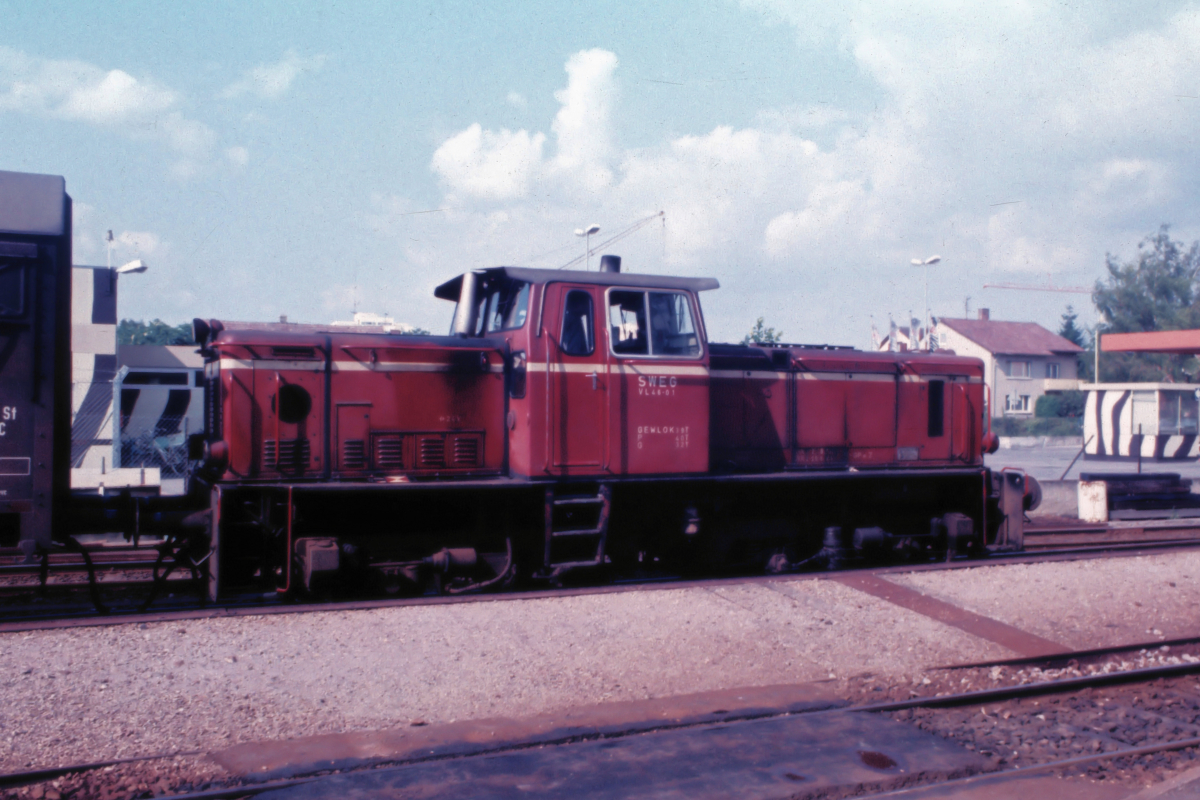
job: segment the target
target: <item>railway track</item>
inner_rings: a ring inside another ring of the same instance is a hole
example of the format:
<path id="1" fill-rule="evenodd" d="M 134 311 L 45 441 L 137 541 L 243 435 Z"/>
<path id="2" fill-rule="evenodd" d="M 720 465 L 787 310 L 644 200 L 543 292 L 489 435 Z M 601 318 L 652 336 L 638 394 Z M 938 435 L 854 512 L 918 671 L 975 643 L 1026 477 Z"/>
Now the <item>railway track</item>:
<path id="1" fill-rule="evenodd" d="M 1200 750 L 1200 657 L 1185 655 L 1188 661 L 1137 668 L 1121 668 L 1129 654 L 1163 652 L 1163 642 L 1152 642 L 1105 649 L 1072 651 L 1046 659 L 1009 660 L 949 666 L 944 679 L 905 699 L 868 702 L 874 694 L 867 682 L 849 707 L 774 713 L 757 710 L 731 714 L 718 725 L 733 725 L 784 716 L 879 714 L 955 741 L 988 759 L 985 768 L 942 784 L 962 788 L 985 782 L 1001 782 L 1036 774 L 1085 774 L 1092 779 L 1130 785 L 1163 778 L 1173 768 L 1196 761 Z M 226 778 L 197 785 L 186 780 L 173 784 L 155 776 L 170 773 L 169 767 L 200 752 L 158 754 L 0 775 L 0 790 L 6 798 L 53 797 L 48 792 L 82 799 L 147 797 L 168 792 L 185 800 L 249 797 L 295 786 L 320 783 L 348 772 L 393 773 L 425 762 L 499 755 L 531 744 L 371 764 L 356 770 L 329 770 L 291 778 L 261 781 Z M 1038 663 L 1048 666 L 1059 659 L 1088 664 L 1085 674 L 1027 683 L 1028 669 L 1009 671 L 996 686 L 969 691 L 945 692 L 963 673 L 976 674 Z M 915 778 L 897 790 L 895 781 L 818 791 L 813 797 L 902 796 L 928 783 Z M 570 745 L 595 739 L 616 739 L 647 734 L 644 726 L 622 731 L 606 731 L 535 743 L 537 747 Z M 653 732 L 714 726 L 710 721 L 657 724 Z M 1200 653 L 1200 638 L 1177 642 L 1177 646 Z"/>
<path id="2" fill-rule="evenodd" d="M 151 559 L 144 560 L 131 567 L 127 562 L 115 562 L 111 579 L 98 572 L 96 589 L 103 593 L 106 611 L 100 614 L 82 594 L 90 589 L 80 569 L 74 572 L 74 582 L 55 584 L 54 588 L 75 596 L 53 601 L 37 596 L 37 586 L 0 586 L 0 633 L 48 629 L 229 617 L 322 612 L 395 607 L 505 601 L 637 591 L 682 589 L 805 579 L 822 580 L 860 569 L 881 575 L 902 572 L 968 569 L 987 565 L 1016 564 L 1139 555 L 1200 547 L 1200 528 L 1191 528 L 1187 538 L 1152 538 L 1141 527 L 1135 534 L 1069 546 L 1037 542 L 1023 552 L 995 553 L 984 559 L 958 559 L 953 561 L 860 566 L 836 571 L 782 573 L 775 575 L 756 574 L 686 579 L 670 574 L 646 574 L 601 583 L 549 588 L 542 586 L 524 586 L 501 592 L 459 595 L 432 594 L 413 597 L 342 600 L 329 602 L 301 601 L 274 593 L 242 593 L 217 604 L 198 603 L 196 587 L 188 576 L 174 576 L 160 588 L 160 598 L 152 610 L 139 607 L 149 586 Z M 34 602 L 16 602 L 34 593 Z M 1034 528 L 1033 538 L 1041 534 Z"/>

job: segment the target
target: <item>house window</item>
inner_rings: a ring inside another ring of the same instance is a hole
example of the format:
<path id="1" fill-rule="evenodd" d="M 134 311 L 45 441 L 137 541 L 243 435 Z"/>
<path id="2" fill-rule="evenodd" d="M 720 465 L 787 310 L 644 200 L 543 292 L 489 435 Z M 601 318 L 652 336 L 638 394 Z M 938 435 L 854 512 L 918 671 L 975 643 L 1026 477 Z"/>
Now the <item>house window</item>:
<path id="1" fill-rule="evenodd" d="M 1057 363 L 1048 363 L 1046 366 L 1046 377 L 1049 379 L 1058 379 L 1060 376 L 1060 365 Z"/>
<path id="2" fill-rule="evenodd" d="M 1009 412 L 1018 413 L 1028 413 L 1030 408 L 1030 395 L 1007 395 L 1005 398 L 1005 410 Z"/>
<path id="3" fill-rule="evenodd" d="M 1030 378 L 1030 362 L 1026 361 L 1010 361 L 1008 376 L 1014 378 Z"/>

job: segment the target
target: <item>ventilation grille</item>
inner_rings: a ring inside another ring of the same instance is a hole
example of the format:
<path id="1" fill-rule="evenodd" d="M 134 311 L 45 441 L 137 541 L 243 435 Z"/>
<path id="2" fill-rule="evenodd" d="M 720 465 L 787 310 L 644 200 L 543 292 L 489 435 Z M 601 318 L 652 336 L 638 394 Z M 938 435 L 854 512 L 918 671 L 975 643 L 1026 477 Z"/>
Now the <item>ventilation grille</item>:
<path id="1" fill-rule="evenodd" d="M 479 464 L 480 442 L 477 437 L 472 436 L 468 437 L 458 437 L 454 440 L 453 451 L 453 466 L 458 467 L 475 467 Z"/>
<path id="2" fill-rule="evenodd" d="M 424 469 L 433 469 L 445 466 L 446 445 L 445 438 L 441 436 L 427 436 L 419 438 L 419 466 Z"/>
<path id="3" fill-rule="evenodd" d="M 398 470 L 404 468 L 403 448 L 404 440 L 399 436 L 388 436 L 376 438 L 375 465 L 377 469 L 386 470 Z"/>
<path id="4" fill-rule="evenodd" d="M 387 432 L 372 432 L 368 451 L 371 456 L 369 466 L 373 470 L 383 472 L 412 471 L 416 472 L 454 470 L 473 470 L 481 468 L 484 455 L 483 434 L 479 432 L 414 432 L 391 431 Z"/>
<path id="5" fill-rule="evenodd" d="M 281 471 L 299 471 L 306 467 L 310 460 L 310 444 L 307 438 L 282 440 L 278 447 L 275 440 L 265 440 L 264 445 L 264 464 L 269 467 L 273 467 Z"/>
<path id="6" fill-rule="evenodd" d="M 342 468 L 355 470 L 365 468 L 366 464 L 366 449 L 364 440 L 358 439 L 344 441 L 342 451 Z"/>

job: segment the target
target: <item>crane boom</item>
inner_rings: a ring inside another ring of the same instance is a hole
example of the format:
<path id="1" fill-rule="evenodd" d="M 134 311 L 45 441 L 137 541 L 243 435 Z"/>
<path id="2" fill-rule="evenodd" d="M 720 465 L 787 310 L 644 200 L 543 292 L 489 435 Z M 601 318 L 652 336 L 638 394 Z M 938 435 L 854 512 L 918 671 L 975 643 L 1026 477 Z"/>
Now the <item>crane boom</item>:
<path id="1" fill-rule="evenodd" d="M 1036 291 L 1044 291 L 1087 294 L 1092 294 L 1094 290 L 1083 287 L 1058 287 L 1051 285 L 1040 286 L 1024 285 L 1009 283 L 1001 283 L 997 284 L 985 284 L 983 288 L 991 288 L 1015 290 Z"/>
<path id="2" fill-rule="evenodd" d="M 639 220 L 606 240 L 592 247 L 583 255 L 577 257 L 559 267 L 559 269 L 566 269 L 584 261 L 591 255 L 608 246 L 630 235 L 656 220 L 661 218 L 665 220 L 665 211 L 660 211 L 654 214 Z"/>

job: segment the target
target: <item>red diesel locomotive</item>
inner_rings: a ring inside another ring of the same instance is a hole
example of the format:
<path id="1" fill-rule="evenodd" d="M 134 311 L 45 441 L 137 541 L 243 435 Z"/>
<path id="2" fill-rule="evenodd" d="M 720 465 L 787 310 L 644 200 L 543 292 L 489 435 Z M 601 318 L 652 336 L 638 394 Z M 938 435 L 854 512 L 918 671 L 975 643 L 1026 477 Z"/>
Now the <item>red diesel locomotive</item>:
<path id="1" fill-rule="evenodd" d="M 627 274 L 615 256 L 604 256 L 600 273 L 585 273 L 503 267 L 468 272 L 436 288 L 436 297 L 456 302 L 450 336 L 246 331 L 197 320 L 194 331 L 206 360 L 207 430 L 196 442 L 196 486 L 211 505 L 210 595 L 230 586 L 264 582 L 282 591 L 340 586 L 389 592 L 480 589 L 521 576 L 554 580 L 583 567 L 760 568 L 781 570 L 864 555 L 953 553 L 1018 543 L 1024 481 L 991 475 L 982 458 L 996 443 L 988 429 L 982 362 L 945 353 L 870 353 L 830 346 L 747 346 L 708 343 L 699 295 L 718 286 L 716 279 Z"/>

